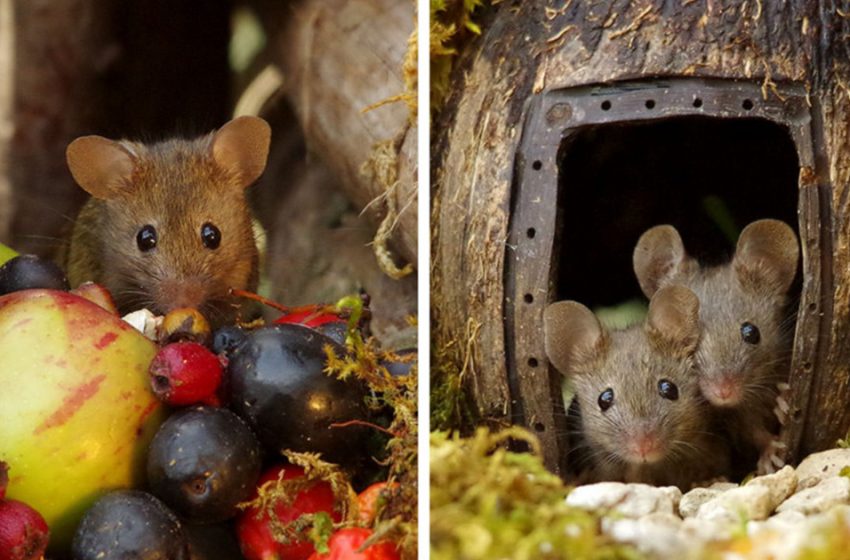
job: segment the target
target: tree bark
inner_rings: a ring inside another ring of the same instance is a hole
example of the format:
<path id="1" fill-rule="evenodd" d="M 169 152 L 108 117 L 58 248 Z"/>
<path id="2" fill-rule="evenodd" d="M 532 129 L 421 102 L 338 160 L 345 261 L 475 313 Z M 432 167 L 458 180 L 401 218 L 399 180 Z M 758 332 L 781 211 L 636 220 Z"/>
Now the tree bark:
<path id="1" fill-rule="evenodd" d="M 392 238 L 393 246 L 404 260 L 415 265 L 417 255 L 416 168 L 417 154 L 415 121 L 404 102 L 398 101 L 372 108 L 376 104 L 405 93 L 405 79 L 402 71 L 409 37 L 415 28 L 414 2 L 392 0 L 305 0 L 293 3 L 283 11 L 278 3 L 256 0 L 254 4 L 269 32 L 271 57 L 283 72 L 286 94 L 295 109 L 311 151 L 318 153 L 339 179 L 345 192 L 358 208 L 366 208 L 369 216 L 377 223 L 384 217 L 386 207 L 382 199 L 389 186 L 363 172 L 363 166 L 372 156 L 375 145 L 394 140 L 393 151 L 399 155 L 394 163 L 398 184 L 389 192 L 399 213 Z"/>
<path id="2" fill-rule="evenodd" d="M 792 420 L 784 432 L 790 459 L 830 446 L 850 428 L 850 339 L 850 223 L 847 218 L 847 191 L 850 180 L 848 128 L 850 65 L 845 37 L 850 21 L 829 2 L 799 0 L 779 3 L 715 1 L 674 2 L 609 0 L 600 2 L 566 2 L 556 5 L 541 1 L 501 4 L 482 38 L 471 46 L 455 74 L 457 86 L 435 128 L 434 153 L 433 299 L 435 348 L 468 348 L 454 356 L 456 370 L 464 367 L 481 416 L 501 424 L 513 420 L 534 429 L 542 438 L 548 466 L 556 469 L 560 458 L 557 437 L 557 379 L 544 359 L 539 363 L 515 354 L 517 337 L 534 349 L 532 356 L 544 355 L 540 335 L 545 293 L 528 305 L 522 320 L 508 321 L 516 302 L 514 271 L 504 265 L 515 258 L 518 239 L 510 238 L 518 173 L 527 163 L 517 157 L 523 136 L 529 134 L 524 119 L 534 100 L 551 91 L 632 80 L 689 77 L 741 80 L 762 85 L 764 99 L 776 100 L 779 84 L 798 84 L 808 92 L 815 164 L 800 170 L 800 219 L 804 280 L 791 377 Z"/>
<path id="3" fill-rule="evenodd" d="M 7 208 L 12 210 L 11 221 L 1 233 L 3 241 L 13 244 L 19 250 L 49 254 L 60 242 L 60 233 L 84 197 L 82 191 L 75 187 L 65 165 L 64 151 L 68 141 L 97 118 L 91 106 L 97 106 L 101 99 L 93 83 L 103 61 L 101 54 L 109 47 L 105 31 L 110 11 L 96 2 L 80 0 L 58 3 L 38 1 L 3 0 L 4 28 L 0 44 L 4 83 L 0 88 L 0 176 L 5 184 Z M 10 14 L 14 25 L 8 27 Z"/>
<path id="4" fill-rule="evenodd" d="M 285 100 L 280 100 L 262 115 L 272 126 L 274 131 L 267 169 L 257 185 L 252 187 L 252 196 L 258 219 L 265 225 L 268 238 L 266 273 L 271 282 L 270 298 L 287 306 L 322 302 L 332 303 L 361 289 L 371 296 L 372 332 L 385 348 L 399 349 L 416 347 L 416 328 L 407 320 L 417 313 L 417 275 L 410 275 L 400 280 L 393 280 L 381 271 L 368 245 L 375 233 L 375 228 L 346 197 L 337 178 L 317 157 L 306 162 L 304 140 L 294 115 Z"/>

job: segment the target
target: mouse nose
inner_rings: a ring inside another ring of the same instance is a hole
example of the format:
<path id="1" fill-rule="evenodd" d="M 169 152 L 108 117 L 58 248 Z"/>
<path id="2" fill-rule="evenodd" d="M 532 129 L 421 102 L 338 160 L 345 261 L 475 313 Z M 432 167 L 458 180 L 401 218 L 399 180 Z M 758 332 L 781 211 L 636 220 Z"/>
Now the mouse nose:
<path id="1" fill-rule="evenodd" d="M 734 406 L 738 404 L 742 395 L 740 379 L 733 373 L 725 373 L 715 378 L 710 377 L 703 378 L 700 383 L 702 391 L 706 398 L 715 406 Z"/>
<path id="2" fill-rule="evenodd" d="M 198 280 L 189 278 L 191 279 L 168 279 L 161 281 L 158 292 L 157 305 L 164 314 L 175 309 L 188 307 L 193 308 L 198 308 L 204 303 L 207 293 L 202 283 Z"/>
<path id="3" fill-rule="evenodd" d="M 653 430 L 643 430 L 634 434 L 630 447 L 631 454 L 637 462 L 650 463 L 660 460 L 663 456 L 663 445 L 660 436 Z"/>

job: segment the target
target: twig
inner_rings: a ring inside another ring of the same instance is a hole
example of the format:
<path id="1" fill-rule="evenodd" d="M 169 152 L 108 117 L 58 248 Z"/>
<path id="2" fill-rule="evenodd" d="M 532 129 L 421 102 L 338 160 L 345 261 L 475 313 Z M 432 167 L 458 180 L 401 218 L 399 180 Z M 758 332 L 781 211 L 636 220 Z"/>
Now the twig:
<path id="1" fill-rule="evenodd" d="M 377 425 L 370 422 L 355 419 L 350 421 L 331 423 L 328 427 L 335 428 L 341 428 L 355 426 L 360 426 L 369 427 L 380 431 L 397 438 L 401 436 L 387 429 Z"/>
<path id="2" fill-rule="evenodd" d="M 312 313 L 316 315 L 324 313 L 331 313 L 340 314 L 340 310 L 333 305 L 323 304 L 311 304 L 302 306 L 294 307 L 285 306 L 274 301 L 249 291 L 233 288 L 229 288 L 229 294 L 234 296 L 241 297 L 252 300 L 287 314 L 304 313 Z"/>

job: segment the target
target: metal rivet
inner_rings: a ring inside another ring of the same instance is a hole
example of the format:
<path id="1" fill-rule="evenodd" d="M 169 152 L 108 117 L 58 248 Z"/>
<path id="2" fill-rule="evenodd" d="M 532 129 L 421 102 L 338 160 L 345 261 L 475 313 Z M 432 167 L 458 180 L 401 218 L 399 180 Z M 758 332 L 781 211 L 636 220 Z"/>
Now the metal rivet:
<path id="1" fill-rule="evenodd" d="M 546 112 L 546 119 L 549 124 L 553 125 L 566 122 L 572 117 L 572 107 L 567 103 L 556 103 Z"/>

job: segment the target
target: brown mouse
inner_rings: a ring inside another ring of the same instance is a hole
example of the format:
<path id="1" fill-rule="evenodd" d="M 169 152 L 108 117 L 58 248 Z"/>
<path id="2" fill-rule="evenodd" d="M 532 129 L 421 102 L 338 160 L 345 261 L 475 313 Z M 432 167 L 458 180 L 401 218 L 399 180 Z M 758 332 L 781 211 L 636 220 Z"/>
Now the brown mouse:
<path id="1" fill-rule="evenodd" d="M 66 154 L 68 166 L 76 182 L 91 195 L 75 222 L 67 257 L 67 271 L 72 287 L 90 280 L 109 288 L 122 314 L 145 307 L 160 315 L 179 307 L 197 307 L 215 326 L 231 320 L 236 316 L 236 301 L 228 295 L 229 287 L 254 291 L 258 283 L 258 256 L 245 189 L 257 180 L 265 168 L 270 142 L 270 127 L 263 119 L 248 116 L 233 119 L 216 131 L 195 140 L 173 139 L 153 144 L 111 140 L 98 136 L 79 137 L 68 145 Z"/>
<path id="2" fill-rule="evenodd" d="M 661 287 L 675 283 L 689 287 L 699 298 L 701 306 L 702 339 L 696 353 L 696 361 L 702 393 L 711 404 L 722 410 L 722 416 L 731 436 L 740 444 L 753 447 L 760 456 L 758 471 L 771 471 L 772 453 L 779 421 L 773 411 L 779 391 L 778 385 L 787 381 L 791 352 L 791 325 L 787 309 L 789 298 L 788 292 L 797 272 L 799 253 L 797 237 L 791 228 L 782 221 L 766 219 L 752 222 L 741 232 L 732 262 L 714 267 L 703 267 L 687 254 L 677 230 L 669 225 L 656 226 L 643 234 L 637 244 L 633 256 L 634 268 L 643 292 L 650 298 Z"/>
<path id="3" fill-rule="evenodd" d="M 700 393 L 693 358 L 700 339 L 699 302 L 694 293 L 681 285 L 662 288 L 652 299 L 645 323 L 620 330 L 608 331 L 589 309 L 573 300 L 549 304 L 544 313 L 545 348 L 551 363 L 573 383 L 580 412 L 581 429 L 594 480 L 614 480 L 678 486 L 685 490 L 695 483 L 726 474 L 728 451 L 723 441 L 712 433 L 712 410 Z"/>

